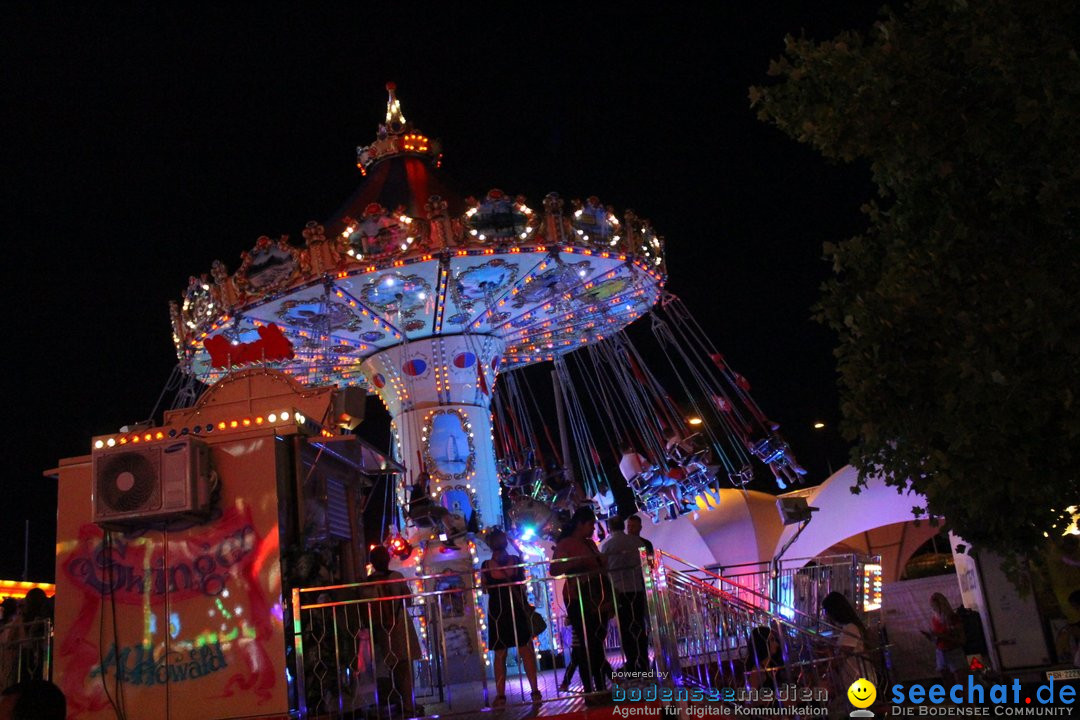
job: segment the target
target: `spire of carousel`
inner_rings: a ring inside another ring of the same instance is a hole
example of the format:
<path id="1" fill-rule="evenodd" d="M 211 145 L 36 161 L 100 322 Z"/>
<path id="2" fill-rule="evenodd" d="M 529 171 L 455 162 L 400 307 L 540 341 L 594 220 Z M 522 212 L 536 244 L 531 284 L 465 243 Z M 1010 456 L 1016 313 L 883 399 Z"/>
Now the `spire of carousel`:
<path id="1" fill-rule="evenodd" d="M 388 96 L 385 122 L 378 125 L 375 138 L 369 145 L 357 147 L 357 166 L 365 180 L 358 189 L 325 224 L 331 232 L 340 232 L 348 226 L 350 220 L 363 218 L 378 207 L 401 208 L 412 217 L 424 217 L 429 200 L 434 196 L 437 202 L 446 202 L 449 212 L 459 213 L 464 210 L 460 193 L 453 189 L 439 173 L 442 163 L 441 142 L 425 135 L 406 120 L 400 102 L 396 96 L 396 85 L 391 82 L 386 85 Z"/>
<path id="2" fill-rule="evenodd" d="M 396 96 L 396 85 L 391 82 L 386 85 L 388 93 L 387 109 L 384 123 L 378 126 L 375 141 L 369 145 L 357 147 L 357 166 L 365 176 L 373 166 L 387 159 L 395 157 L 410 156 L 430 159 L 432 165 L 438 168 L 441 164 L 441 155 L 439 143 L 430 139 L 409 124 L 403 113 L 400 102 Z"/>
<path id="3" fill-rule="evenodd" d="M 387 104 L 386 123 L 387 127 L 394 131 L 398 131 L 402 130 L 407 122 L 401 109 L 400 102 L 396 97 L 396 84 L 393 82 L 389 82 L 385 85 L 389 95 Z"/>

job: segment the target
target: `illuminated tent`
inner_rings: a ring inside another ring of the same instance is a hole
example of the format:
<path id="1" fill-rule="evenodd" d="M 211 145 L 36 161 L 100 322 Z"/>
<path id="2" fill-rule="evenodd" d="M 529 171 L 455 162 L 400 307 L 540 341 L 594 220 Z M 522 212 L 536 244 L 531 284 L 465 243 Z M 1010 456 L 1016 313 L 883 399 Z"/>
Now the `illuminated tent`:
<path id="1" fill-rule="evenodd" d="M 805 497 L 810 506 L 819 508 L 808 526 L 785 553 L 785 558 L 810 558 L 834 551 L 882 555 L 883 579 L 888 582 L 899 578 L 907 561 L 916 550 L 940 529 L 925 520 L 917 525 L 911 524 L 916 518 L 912 511 L 915 506 L 925 507 L 926 499 L 914 493 L 898 493 L 897 488 L 888 486 L 879 478 L 872 478 L 857 496 L 850 491 L 857 479 L 857 469 L 846 465 L 818 486 L 797 491 L 786 495 Z M 777 553 L 797 530 L 797 525 L 784 527 L 774 547 Z"/>
<path id="2" fill-rule="evenodd" d="M 915 526 L 912 507 L 925 505 L 925 500 L 914 494 L 902 494 L 875 478 L 857 496 L 850 492 L 858 474 L 852 466 L 846 466 L 818 486 L 787 493 L 782 497 L 805 497 L 809 505 L 819 508 L 809 525 L 785 553 L 785 559 L 808 558 L 833 553 L 882 554 L 883 578 L 887 582 L 898 578 L 911 555 L 940 529 L 925 521 Z M 796 531 L 797 525 L 783 526 L 776 506 L 777 497 L 762 492 L 721 489 L 719 506 L 695 517 L 688 515 L 647 528 L 643 532 L 657 547 L 697 565 L 732 565 L 770 561 Z"/>
<path id="3" fill-rule="evenodd" d="M 676 520 L 651 526 L 647 523 L 642 533 L 658 548 L 699 566 L 720 564 L 725 566 L 769 560 L 782 528 L 774 496 L 762 492 L 723 488 L 718 491 L 720 502 L 715 509 L 693 515 L 684 515 Z"/>

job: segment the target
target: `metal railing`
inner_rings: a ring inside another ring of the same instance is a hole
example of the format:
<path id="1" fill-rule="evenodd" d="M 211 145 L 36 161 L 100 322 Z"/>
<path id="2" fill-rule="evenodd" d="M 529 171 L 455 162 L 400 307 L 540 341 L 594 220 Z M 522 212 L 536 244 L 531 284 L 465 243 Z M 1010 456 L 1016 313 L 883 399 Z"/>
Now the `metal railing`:
<path id="1" fill-rule="evenodd" d="M 839 698 L 842 709 L 847 687 L 860 676 L 874 681 L 884 677 L 880 649 L 863 647 L 861 652 L 842 648 L 840 640 L 845 630 L 797 609 L 778 605 L 768 595 L 707 570 L 696 567 L 670 553 L 660 552 L 669 622 L 675 648 L 677 682 L 721 694 L 732 703 L 775 706 L 815 704 L 833 709 Z"/>
<path id="2" fill-rule="evenodd" d="M 51 657 L 52 653 L 53 629 L 51 620 L 46 618 L 30 622 L 10 622 L 0 626 L 0 682 L 5 687 L 30 679 L 52 679 Z"/>
<path id="3" fill-rule="evenodd" d="M 544 561 L 507 567 L 525 572 L 526 580 L 482 585 L 480 571 L 397 578 L 357 584 L 295 589 L 292 598 L 294 651 L 304 670 L 296 674 L 296 704 L 302 715 L 345 715 L 351 713 L 465 713 L 499 704 L 500 698 L 533 701 L 529 667 L 537 667 L 537 689 L 544 700 L 583 695 L 598 672 L 610 673 L 604 639 L 610 619 L 619 615 L 619 597 L 599 576 L 558 574 L 558 564 Z M 576 592 L 567 593 L 573 599 L 568 610 L 562 586 L 591 586 L 595 580 L 603 621 L 592 616 L 596 610 Z M 581 647 L 577 671 L 581 677 L 581 690 L 568 690 L 564 679 L 573 663 L 565 654 L 571 644 Z M 499 692 L 500 663 L 508 663 L 509 691 Z M 580 637 L 581 629 L 595 631 L 599 646 Z M 502 646 L 497 651 L 489 648 L 489 642 Z"/>
<path id="4" fill-rule="evenodd" d="M 880 565 L 880 558 L 850 554 L 813 558 L 783 559 L 775 577 L 768 562 L 748 563 L 725 566 L 708 566 L 704 569 L 733 582 L 740 588 L 748 588 L 761 595 L 776 599 L 782 606 L 798 610 L 815 618 L 822 600 L 829 592 L 839 592 L 852 601 L 858 611 L 871 611 L 875 608 L 864 608 L 864 599 L 867 595 L 866 578 L 863 569 L 869 565 Z M 735 591 L 736 596 L 741 596 L 741 591 Z"/>
<path id="5" fill-rule="evenodd" d="M 562 575 L 556 562 L 531 562 L 512 567 L 525 573 L 522 581 L 482 584 L 480 570 L 294 590 L 291 603 L 296 664 L 296 708 L 302 717 L 426 716 L 476 712 L 503 704 L 569 700 L 603 691 L 609 682 L 617 697 L 634 683 L 736 691 L 725 701 L 754 705 L 763 689 L 773 689 L 773 702 L 782 705 L 781 690 L 792 685 L 818 694 L 817 699 L 842 697 L 855 666 L 866 677 L 873 672 L 870 653 L 853 653 L 839 649 L 840 630 L 792 607 L 778 608 L 765 594 L 660 551 L 650 558 L 642 550 L 638 558 L 642 583 L 622 593 L 597 575 Z M 581 683 L 571 686 L 567 677 L 577 663 Z M 645 679 L 630 679 L 627 669 L 646 672 Z"/>

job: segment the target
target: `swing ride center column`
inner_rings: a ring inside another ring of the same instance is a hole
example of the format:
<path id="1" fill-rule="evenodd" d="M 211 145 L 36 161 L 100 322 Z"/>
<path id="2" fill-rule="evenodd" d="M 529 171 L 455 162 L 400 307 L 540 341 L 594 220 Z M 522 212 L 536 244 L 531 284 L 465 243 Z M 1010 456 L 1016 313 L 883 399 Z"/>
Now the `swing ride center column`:
<path id="1" fill-rule="evenodd" d="M 462 334 L 411 341 L 389 348 L 366 359 L 360 368 L 370 387 L 380 397 L 390 414 L 399 459 L 409 472 L 404 485 L 411 485 L 424 469 L 431 475 L 431 496 L 452 513 L 461 515 L 467 524 L 481 529 L 501 522 L 502 510 L 491 423 L 490 402 L 504 346 L 498 337 Z"/>

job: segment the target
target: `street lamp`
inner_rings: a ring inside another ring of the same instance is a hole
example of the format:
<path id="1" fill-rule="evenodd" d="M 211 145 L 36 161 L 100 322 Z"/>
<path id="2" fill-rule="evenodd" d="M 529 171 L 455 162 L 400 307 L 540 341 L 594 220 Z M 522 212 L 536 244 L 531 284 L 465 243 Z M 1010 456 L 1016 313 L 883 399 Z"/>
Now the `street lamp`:
<path id="1" fill-rule="evenodd" d="M 822 454 L 824 455 L 828 469 L 829 476 L 833 475 L 833 469 L 830 456 L 829 456 L 827 439 L 824 433 L 820 433 L 820 438 L 819 442 Z M 826 424 L 821 421 L 815 421 L 812 426 L 814 430 L 821 431 L 826 428 Z"/>

